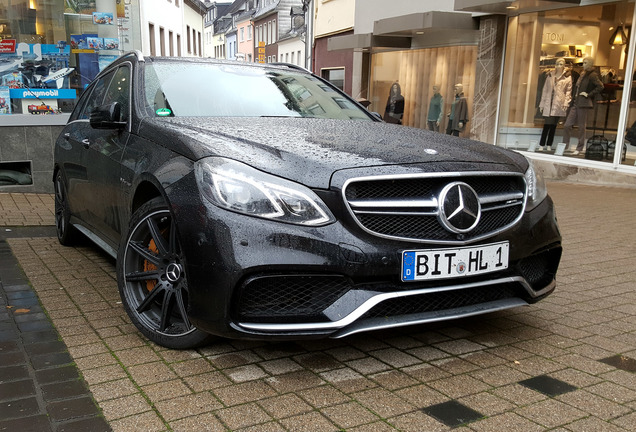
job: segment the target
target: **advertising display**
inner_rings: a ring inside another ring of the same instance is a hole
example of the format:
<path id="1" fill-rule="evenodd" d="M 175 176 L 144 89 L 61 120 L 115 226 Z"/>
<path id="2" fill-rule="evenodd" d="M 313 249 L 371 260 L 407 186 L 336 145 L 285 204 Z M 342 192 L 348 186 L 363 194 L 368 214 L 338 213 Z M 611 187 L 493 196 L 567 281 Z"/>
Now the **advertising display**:
<path id="1" fill-rule="evenodd" d="M 23 114 L 69 112 L 74 107 L 75 99 L 100 71 L 126 50 L 134 49 L 131 30 L 136 26 L 131 20 L 131 8 L 136 6 L 136 0 L 103 0 L 97 1 L 51 0 L 47 2 L 31 2 L 29 8 L 11 15 L 0 28 L 0 87 L 5 88 L 0 97 L 5 99 L 0 107 L 1 114 Z M 25 96 L 18 92 L 7 92 L 21 89 L 31 89 L 39 98 Z M 41 88 L 58 90 L 55 96 L 40 92 Z M 38 98 L 47 100 L 45 104 Z M 45 105 L 49 105 L 52 109 L 46 109 Z"/>

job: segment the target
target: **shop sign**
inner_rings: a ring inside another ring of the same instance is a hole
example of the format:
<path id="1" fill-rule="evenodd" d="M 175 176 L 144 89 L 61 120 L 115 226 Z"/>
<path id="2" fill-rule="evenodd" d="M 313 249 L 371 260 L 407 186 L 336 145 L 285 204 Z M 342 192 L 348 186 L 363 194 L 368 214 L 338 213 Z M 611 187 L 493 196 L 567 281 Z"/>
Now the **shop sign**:
<path id="1" fill-rule="evenodd" d="M 557 43 L 561 44 L 564 43 L 565 39 L 565 34 L 561 33 L 556 33 L 550 32 L 552 33 L 544 33 L 543 36 L 543 42 L 546 43 Z"/>
<path id="2" fill-rule="evenodd" d="M 0 53 L 14 53 L 16 48 L 16 40 L 14 39 L 2 39 L 4 40 L 0 40 Z"/>
<path id="3" fill-rule="evenodd" d="M 35 98 L 44 99 L 76 99 L 76 89 L 26 89 L 22 88 L 20 89 L 10 89 L 10 95 L 11 99 L 37 99 Z"/>

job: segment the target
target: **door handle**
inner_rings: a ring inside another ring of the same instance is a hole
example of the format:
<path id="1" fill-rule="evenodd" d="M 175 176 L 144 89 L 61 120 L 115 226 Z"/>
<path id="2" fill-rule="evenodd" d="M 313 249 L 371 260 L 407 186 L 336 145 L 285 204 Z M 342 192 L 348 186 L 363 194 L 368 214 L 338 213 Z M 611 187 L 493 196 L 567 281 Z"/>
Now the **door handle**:
<path id="1" fill-rule="evenodd" d="M 86 138 L 82 140 L 82 145 L 83 143 L 84 148 L 88 149 L 90 145 L 90 143 L 89 139 Z"/>

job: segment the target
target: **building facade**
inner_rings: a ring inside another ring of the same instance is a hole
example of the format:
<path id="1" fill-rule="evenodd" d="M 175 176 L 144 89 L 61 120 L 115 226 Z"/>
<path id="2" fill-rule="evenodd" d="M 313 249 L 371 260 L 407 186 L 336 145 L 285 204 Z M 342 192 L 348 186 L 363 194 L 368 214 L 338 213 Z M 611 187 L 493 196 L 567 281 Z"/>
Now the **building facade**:
<path id="1" fill-rule="evenodd" d="M 314 2 L 315 15 L 313 32 L 314 36 L 313 53 L 313 72 L 328 80 L 347 93 L 357 99 L 363 100 L 368 97 L 368 69 L 361 66 L 361 62 L 364 57 L 368 58 L 368 53 L 351 48 L 332 51 L 328 49 L 328 40 L 334 36 L 352 36 L 354 31 L 356 0 L 334 0 L 327 2 Z"/>
<path id="2" fill-rule="evenodd" d="M 53 144 L 83 90 L 103 68 L 124 52 L 138 49 L 145 55 L 188 56 L 200 56 L 202 52 L 203 17 L 206 9 L 198 0 L 100 0 L 88 1 L 66 0 L 1 0 L 0 5 L 0 174 L 0 191 L 51 192 Z"/>
<path id="3" fill-rule="evenodd" d="M 547 177 L 610 184 L 636 185 L 636 148 L 625 134 L 632 130 L 636 145 L 636 92 L 633 88 L 635 40 L 630 36 L 635 14 L 634 0 L 539 0 L 535 1 L 457 0 L 445 3 L 434 0 L 392 0 L 390 9 L 383 0 L 237 0 L 230 2 L 187 0 L 100 0 L 85 2 L 61 0 L 0 0 L 0 169 L 27 172 L 33 177 L 30 185 L 8 185 L 13 190 L 50 191 L 49 165 L 53 142 L 82 90 L 102 68 L 123 52 L 136 49 L 147 55 L 202 56 L 257 62 L 287 62 L 305 66 L 368 105 L 368 109 L 385 116 L 390 88 L 398 84 L 406 102 L 400 123 L 410 127 L 429 128 L 434 86 L 442 95 L 440 133 L 445 133 L 454 99 L 461 97 L 467 101 L 469 125 L 458 133 L 463 136 L 524 152 L 539 163 Z M 561 82 L 569 82 L 570 98 L 577 93 L 577 77 L 596 75 L 601 85 L 584 108 L 574 110 L 585 115 L 567 120 L 568 112 L 548 114 L 545 105 L 553 99 L 557 73 Z M 592 61 L 592 68 L 584 73 L 584 63 Z M 563 62 L 565 75 L 556 66 Z"/>
<path id="4" fill-rule="evenodd" d="M 445 132 L 457 84 L 461 84 L 469 109 L 469 125 L 460 135 L 524 152 L 537 160 L 548 177 L 611 184 L 636 185 L 636 148 L 625 139 L 625 133 L 636 121 L 636 98 L 632 89 L 634 50 L 634 40 L 630 36 L 634 15 L 634 1 L 572 0 L 533 1 L 457 0 L 450 2 L 394 0 L 388 9 L 381 0 L 356 1 L 353 33 L 327 36 L 327 48 L 331 53 L 352 51 L 364 55 L 359 65 L 354 67 L 354 76 L 369 77 L 361 80 L 361 90 L 368 82 L 369 109 L 384 115 L 390 87 L 396 82 L 400 85 L 405 101 L 403 125 L 428 128 L 428 113 L 436 85 L 444 98 L 441 132 Z M 578 76 L 597 75 L 603 86 L 588 102 L 590 106 L 577 111 L 585 114 L 586 122 L 572 116 L 566 124 L 567 114 L 545 116 L 540 109 L 546 83 L 552 83 L 555 76 L 555 62 L 562 58 L 574 93 Z M 554 129 L 550 148 L 541 145 L 543 135 L 549 136 L 548 129 Z M 593 60 L 593 69 L 583 74 L 583 61 L 587 56 Z M 352 88 L 351 96 L 357 97 L 357 88 Z"/>

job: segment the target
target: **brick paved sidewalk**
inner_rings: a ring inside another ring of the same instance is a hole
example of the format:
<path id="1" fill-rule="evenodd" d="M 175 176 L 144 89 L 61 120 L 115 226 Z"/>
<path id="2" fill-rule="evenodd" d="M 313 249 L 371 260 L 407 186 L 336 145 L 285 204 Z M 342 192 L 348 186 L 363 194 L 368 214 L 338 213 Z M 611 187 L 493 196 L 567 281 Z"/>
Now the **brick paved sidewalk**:
<path id="1" fill-rule="evenodd" d="M 273 343 L 222 340 L 200 350 L 172 351 L 148 343 L 128 321 L 118 298 L 113 261 L 90 244 L 75 248 L 61 247 L 55 238 L 14 238 L 7 240 L 113 430 L 118 431 L 144 430 L 363 431 L 431 431 L 452 429 L 460 431 L 633 431 L 636 424 L 636 275 L 632 268 L 636 249 L 636 190 L 553 183 L 548 186 L 554 199 L 565 248 L 556 292 L 539 304 L 448 323 L 357 335 L 346 339 Z"/>
<path id="2" fill-rule="evenodd" d="M 52 194 L 7 193 L 0 193 L 0 226 L 18 227 L 23 226 L 33 226 L 54 225 L 54 199 Z"/>
<path id="3" fill-rule="evenodd" d="M 0 194 L 0 431 L 107 431 L 111 430 L 102 415 L 64 343 L 40 304 L 37 296 L 12 253 L 5 239 L 18 236 L 48 237 L 55 236 L 53 221 L 53 198 L 49 195 L 23 194 Z"/>

